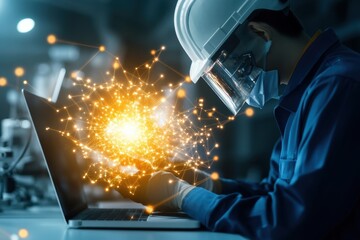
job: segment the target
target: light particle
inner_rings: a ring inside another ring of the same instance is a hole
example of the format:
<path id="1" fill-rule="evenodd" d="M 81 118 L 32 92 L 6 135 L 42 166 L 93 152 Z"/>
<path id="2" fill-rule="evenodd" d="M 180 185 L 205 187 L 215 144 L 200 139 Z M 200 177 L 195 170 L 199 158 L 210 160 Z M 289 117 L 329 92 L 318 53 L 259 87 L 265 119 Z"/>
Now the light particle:
<path id="1" fill-rule="evenodd" d="M 52 34 L 51 34 L 47 36 L 47 42 L 51 45 L 55 44 L 57 40 L 56 36 Z"/>

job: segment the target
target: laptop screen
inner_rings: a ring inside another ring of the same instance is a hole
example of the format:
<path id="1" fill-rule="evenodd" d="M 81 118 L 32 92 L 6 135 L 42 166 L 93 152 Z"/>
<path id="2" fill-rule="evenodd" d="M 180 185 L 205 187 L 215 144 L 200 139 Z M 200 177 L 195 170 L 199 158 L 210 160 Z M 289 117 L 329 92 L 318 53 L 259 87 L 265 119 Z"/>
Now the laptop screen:
<path id="1" fill-rule="evenodd" d="M 62 209 L 64 216 L 67 221 L 82 210 L 88 207 L 83 193 L 83 189 L 80 169 L 75 155 L 72 151 L 75 147 L 73 143 L 65 137 L 61 137 L 60 134 L 54 131 L 46 131 L 47 126 L 53 129 L 61 129 L 59 117 L 56 113 L 56 106 L 44 99 L 23 90 L 23 93 L 35 130 L 38 137 L 51 179 L 55 188 L 59 203 Z"/>

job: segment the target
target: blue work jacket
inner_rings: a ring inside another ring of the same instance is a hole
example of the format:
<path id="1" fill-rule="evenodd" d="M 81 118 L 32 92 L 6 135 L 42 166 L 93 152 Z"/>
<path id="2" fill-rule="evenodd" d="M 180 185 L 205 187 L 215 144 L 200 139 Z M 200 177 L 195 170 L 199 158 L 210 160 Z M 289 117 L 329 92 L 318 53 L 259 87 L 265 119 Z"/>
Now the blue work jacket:
<path id="1" fill-rule="evenodd" d="M 254 239 L 360 239 L 360 55 L 343 46 L 339 41 L 333 30 L 329 29 L 320 34 L 308 47 L 298 63 L 279 103 L 274 112 L 282 137 L 276 144 L 272 153 L 269 176 L 260 183 L 253 184 L 241 181 L 222 179 L 222 194 L 218 195 L 199 187 L 191 191 L 183 200 L 182 209 L 192 217 L 201 221 L 203 225 L 212 230 L 239 234 Z"/>

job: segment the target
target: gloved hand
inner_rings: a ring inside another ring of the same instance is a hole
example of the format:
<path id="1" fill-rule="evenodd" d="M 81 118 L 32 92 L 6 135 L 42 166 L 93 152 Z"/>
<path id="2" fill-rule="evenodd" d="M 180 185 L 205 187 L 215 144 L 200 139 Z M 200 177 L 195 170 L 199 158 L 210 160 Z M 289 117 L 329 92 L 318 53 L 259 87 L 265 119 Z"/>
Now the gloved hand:
<path id="1" fill-rule="evenodd" d="M 120 193 L 124 196 L 128 197 L 133 200 L 137 202 L 141 203 L 145 205 L 151 205 L 154 209 L 159 210 L 176 211 L 181 209 L 182 202 L 185 197 L 195 186 L 191 185 L 188 183 L 174 176 L 172 173 L 160 171 L 155 173 L 149 178 L 147 182 L 143 182 L 136 190 L 134 194 L 129 194 L 127 189 L 120 188 Z"/>
<path id="2" fill-rule="evenodd" d="M 177 176 L 192 185 L 203 188 L 210 191 L 214 191 L 216 185 L 214 181 L 209 174 L 201 170 L 188 169 L 186 170 L 179 170 Z"/>

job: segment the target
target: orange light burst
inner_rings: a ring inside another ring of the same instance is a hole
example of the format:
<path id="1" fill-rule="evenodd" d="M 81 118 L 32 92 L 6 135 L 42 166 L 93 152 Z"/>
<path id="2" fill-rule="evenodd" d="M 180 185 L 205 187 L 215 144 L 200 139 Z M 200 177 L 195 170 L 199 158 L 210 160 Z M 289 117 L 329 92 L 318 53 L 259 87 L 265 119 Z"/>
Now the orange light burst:
<path id="1" fill-rule="evenodd" d="M 137 186 L 137 182 L 142 178 L 160 170 L 171 170 L 175 172 L 179 172 L 179 165 L 185 168 L 196 168 L 209 166 L 212 160 L 207 160 L 207 156 L 219 145 L 213 141 L 213 130 L 212 126 L 221 125 L 218 119 L 214 118 L 210 119 L 213 123 L 208 126 L 202 123 L 201 113 L 208 118 L 207 110 L 203 110 L 203 102 L 202 98 L 197 106 L 183 112 L 178 112 L 175 106 L 168 103 L 170 100 L 163 96 L 163 92 L 158 92 L 152 84 L 142 82 L 135 84 L 131 81 L 110 81 L 102 85 L 82 83 L 83 93 L 77 96 L 68 95 L 68 100 L 72 102 L 69 106 L 75 106 L 75 111 L 67 107 L 58 112 L 66 112 L 68 115 L 62 119 L 64 125 L 69 126 L 73 125 L 74 132 L 62 131 L 62 135 L 72 138 L 80 148 L 84 158 L 94 160 L 84 177 L 89 179 L 93 184 L 99 181 L 105 182 L 111 187 L 119 187 L 125 179 L 129 191 L 133 192 Z M 127 180 L 132 176 L 132 181 Z M 192 114 L 196 110 L 197 115 Z"/>
<path id="2" fill-rule="evenodd" d="M 106 185 L 105 189 L 126 187 L 132 195 L 143 178 L 161 170 L 170 171 L 178 174 L 187 169 L 210 168 L 213 161 L 211 153 L 220 146 L 213 138 L 213 129 L 222 129 L 224 124 L 230 119 L 216 112 L 214 108 L 208 110 L 204 108 L 204 100 L 200 99 L 191 108 L 180 112 L 177 101 L 185 101 L 186 96 L 185 91 L 181 88 L 185 82 L 178 84 L 169 84 L 166 89 L 160 90 L 156 84 L 159 79 L 143 79 L 138 75 L 141 68 L 149 73 L 154 63 L 162 63 L 154 60 L 152 65 L 146 63 L 134 69 L 138 72 L 133 74 L 125 70 L 120 63 L 112 75 L 108 71 L 106 75 L 110 78 L 101 84 L 84 77 L 78 77 L 72 81 L 80 94 L 68 95 L 69 104 L 57 110 L 63 129 L 51 129 L 72 140 L 80 150 L 82 158 L 88 160 L 88 168 L 83 177 L 93 184 L 99 182 Z M 154 58 L 158 59 L 164 47 L 159 50 L 155 51 Z M 184 93 L 179 95 L 179 91 L 184 91 Z M 119 62 L 117 57 L 114 62 Z M 160 79 L 164 79 L 162 73 Z M 121 72 L 123 77 L 119 77 Z"/>

